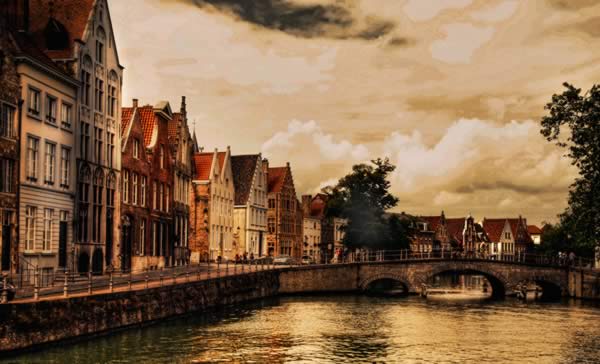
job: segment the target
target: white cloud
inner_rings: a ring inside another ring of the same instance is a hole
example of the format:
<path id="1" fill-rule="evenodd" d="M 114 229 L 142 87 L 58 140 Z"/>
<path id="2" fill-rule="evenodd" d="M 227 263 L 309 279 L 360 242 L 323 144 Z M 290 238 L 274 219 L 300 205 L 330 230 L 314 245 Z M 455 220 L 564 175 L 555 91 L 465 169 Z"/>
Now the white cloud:
<path id="1" fill-rule="evenodd" d="M 443 206 L 454 205 L 462 201 L 463 201 L 464 197 L 463 195 L 456 193 L 448 192 L 446 191 L 442 191 L 436 195 L 433 201 L 436 206 Z"/>
<path id="2" fill-rule="evenodd" d="M 515 12 L 518 8 L 519 2 L 515 0 L 509 0 L 492 7 L 487 7 L 482 10 L 477 11 L 472 13 L 471 17 L 476 20 L 490 22 L 498 22 L 506 20 L 510 18 Z"/>
<path id="3" fill-rule="evenodd" d="M 431 45 L 430 50 L 433 58 L 437 59 L 444 62 L 454 64 L 463 63 L 468 65 L 474 52 L 491 39 L 495 31 L 493 27 L 478 27 L 468 23 L 455 23 L 442 26 L 443 30 L 446 34 L 446 38 L 434 41 Z"/>
<path id="4" fill-rule="evenodd" d="M 471 4 L 473 0 L 409 0 L 404 9 L 405 12 L 412 21 L 424 21 L 432 19 L 444 10 L 455 8 L 463 8 Z"/>

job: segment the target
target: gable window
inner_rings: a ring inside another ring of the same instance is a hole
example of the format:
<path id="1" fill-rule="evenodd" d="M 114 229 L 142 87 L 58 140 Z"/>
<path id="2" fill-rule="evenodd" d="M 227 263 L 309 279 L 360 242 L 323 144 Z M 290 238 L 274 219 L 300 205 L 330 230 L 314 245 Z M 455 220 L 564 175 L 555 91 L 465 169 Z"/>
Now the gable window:
<path id="1" fill-rule="evenodd" d="M 140 206 L 145 207 L 146 205 L 146 197 L 147 189 L 146 191 L 147 182 L 147 178 L 146 176 L 142 176 L 141 179 L 141 183 L 140 202 Z"/>
<path id="2" fill-rule="evenodd" d="M 28 136 L 27 139 L 27 162 L 26 175 L 28 180 L 33 182 L 37 181 L 38 173 L 37 169 L 38 169 L 39 140 L 39 139 L 34 137 Z"/>
<path id="3" fill-rule="evenodd" d="M 62 146 L 61 151 L 61 155 L 60 178 L 60 185 L 64 188 L 68 188 L 70 184 L 70 162 L 71 158 L 70 154 L 71 152 L 70 148 Z"/>
<path id="4" fill-rule="evenodd" d="M 159 187 L 159 206 L 158 210 L 162 211 L 163 210 L 164 196 L 164 185 L 162 182 Z"/>
<path id="5" fill-rule="evenodd" d="M 95 82 L 95 109 L 100 112 L 103 112 L 104 89 L 104 81 L 100 80 L 101 79 L 96 79 Z"/>
<path id="6" fill-rule="evenodd" d="M 56 144 L 52 143 L 46 142 L 45 147 L 45 172 L 44 179 L 45 183 L 49 185 L 53 185 L 55 180 L 56 153 Z"/>
<path id="7" fill-rule="evenodd" d="M 2 108 L 0 111 L 0 137 L 5 137 L 10 138 L 14 137 L 14 124 L 15 108 L 11 106 L 6 104 L 1 104 Z"/>
<path id="8" fill-rule="evenodd" d="M 57 120 L 56 121 L 57 111 L 57 100 L 54 96 L 47 95 L 46 98 L 46 120 L 47 122 L 52 124 L 56 124 Z"/>
<path id="9" fill-rule="evenodd" d="M 140 143 L 138 139 L 134 139 L 133 144 L 133 156 L 135 159 L 139 159 L 139 155 Z"/>
<path id="10" fill-rule="evenodd" d="M 64 103 L 63 102 L 61 109 L 61 124 L 63 128 L 70 129 L 72 124 L 72 106 L 68 104 Z"/>
<path id="11" fill-rule="evenodd" d="M 115 144 L 114 146 L 115 140 L 115 134 L 107 131 L 107 148 L 106 153 L 107 151 L 106 160 L 107 166 L 111 168 L 113 167 L 114 154 Z"/>
<path id="12" fill-rule="evenodd" d="M 107 106 L 108 114 L 109 116 L 114 118 L 116 115 L 116 101 L 117 103 L 116 94 L 116 87 L 113 86 L 109 84 L 108 89 L 108 95 Z"/>
<path id="13" fill-rule="evenodd" d="M 153 184 L 153 189 L 152 187 L 153 194 L 152 199 L 153 207 L 156 211 L 158 208 L 157 193 L 158 185 L 157 181 L 154 181 Z"/>
<path id="14" fill-rule="evenodd" d="M 41 113 L 41 102 L 40 97 L 41 99 L 40 91 L 32 88 L 29 88 L 28 93 L 28 113 L 33 116 L 39 118 Z"/>
<path id="15" fill-rule="evenodd" d="M 137 173 L 133 173 L 132 176 L 132 203 L 133 205 L 137 205 L 138 201 L 138 175 Z"/>

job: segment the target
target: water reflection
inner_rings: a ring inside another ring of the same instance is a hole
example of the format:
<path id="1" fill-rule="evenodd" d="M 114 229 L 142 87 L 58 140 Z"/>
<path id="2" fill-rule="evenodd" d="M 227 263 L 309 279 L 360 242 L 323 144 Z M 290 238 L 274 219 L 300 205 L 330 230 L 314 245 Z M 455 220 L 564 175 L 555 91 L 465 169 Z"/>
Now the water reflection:
<path id="1" fill-rule="evenodd" d="M 125 331 L 106 337 L 70 345 L 56 345 L 44 351 L 13 358 L 8 362 L 31 363 L 166 363 L 252 362 L 258 363 L 303 362 L 309 363 L 372 362 L 425 362 L 448 363 L 479 362 L 546 363 L 596 363 L 600 355 L 600 310 L 598 306 L 579 302 L 545 303 L 527 303 L 510 299 L 503 301 L 468 301 L 423 299 L 419 297 L 390 298 L 355 296 L 283 298 L 263 301 L 250 305 L 181 318 L 153 326 Z"/>

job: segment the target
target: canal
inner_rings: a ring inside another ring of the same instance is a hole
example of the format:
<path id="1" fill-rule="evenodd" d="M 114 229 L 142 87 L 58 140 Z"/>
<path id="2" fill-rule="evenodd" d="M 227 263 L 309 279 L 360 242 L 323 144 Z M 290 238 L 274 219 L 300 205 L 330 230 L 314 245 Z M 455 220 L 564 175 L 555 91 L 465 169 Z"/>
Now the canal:
<path id="1" fill-rule="evenodd" d="M 276 298 L 236 307 L 230 307 L 207 314 L 183 317 L 146 327 L 127 330 L 108 336 L 72 344 L 56 344 L 44 350 L 15 357 L 4 362 L 33 363 L 190 363 L 235 362 L 262 363 L 295 362 L 318 363 L 362 362 L 457 363 L 597 363 L 600 359 L 600 306 L 578 301 L 547 303 L 523 302 L 513 299 L 494 301 L 479 299 L 466 300 L 463 295 L 449 295 L 426 299 L 418 297 L 375 297 L 347 295 L 343 296 L 309 296 Z"/>

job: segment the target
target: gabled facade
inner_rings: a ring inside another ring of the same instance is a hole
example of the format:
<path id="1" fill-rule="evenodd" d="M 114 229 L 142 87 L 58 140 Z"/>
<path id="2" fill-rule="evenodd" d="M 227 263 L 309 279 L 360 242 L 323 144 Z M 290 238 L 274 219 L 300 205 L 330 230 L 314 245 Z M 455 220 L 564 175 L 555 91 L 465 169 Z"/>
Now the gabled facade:
<path id="1" fill-rule="evenodd" d="M 519 216 L 519 218 L 508 218 L 488 219 L 484 218 L 482 225 L 491 242 L 490 254 L 501 256 L 512 256 L 529 251 L 533 246 L 533 241 L 529 235 L 527 228 L 526 219 Z"/>
<path id="2" fill-rule="evenodd" d="M 303 213 L 305 217 L 309 216 L 320 220 L 320 228 L 321 234 L 319 252 L 318 254 L 321 258 L 317 261 L 324 261 L 324 259 L 330 259 L 335 255 L 336 251 L 339 252 L 343 251 L 344 228 L 347 224 L 347 220 L 339 217 L 331 217 L 326 216 L 326 208 L 328 197 L 327 195 L 320 193 L 314 196 L 306 195 L 302 196 Z"/>
<path id="3" fill-rule="evenodd" d="M 301 257 L 302 251 L 302 231 L 298 226 L 297 215 L 300 210 L 297 200 L 291 169 L 289 163 L 284 167 L 268 168 L 268 211 L 267 218 L 268 232 L 267 239 L 268 255 L 273 256 L 286 256 Z"/>
<path id="4" fill-rule="evenodd" d="M 263 160 L 260 154 L 256 155 L 243 155 L 231 157 L 232 168 L 235 191 L 234 212 L 234 230 L 235 254 L 251 254 L 255 257 L 259 257 L 267 254 L 266 244 L 267 222 L 267 174 L 263 169 Z"/>
<path id="5" fill-rule="evenodd" d="M 173 197 L 174 159 L 169 148 L 168 131 L 168 126 L 173 116 L 169 103 L 161 100 L 156 106 L 147 105 L 133 108 L 139 113 L 144 137 L 143 143 L 146 149 L 147 158 L 150 165 L 150 172 L 148 177 L 150 213 L 148 236 L 149 241 L 146 262 L 148 268 L 159 268 L 171 265 L 173 261 L 174 244 L 173 231 Z M 123 186 L 127 185 L 128 176 L 123 174 Z M 123 191 L 123 203 L 127 197 Z"/>
<path id="6" fill-rule="evenodd" d="M 144 139 L 144 130 L 142 126 L 137 100 L 133 100 L 133 107 L 122 109 L 121 133 L 122 137 L 122 174 L 123 180 L 121 191 L 122 200 L 121 205 L 121 230 L 119 242 L 119 252 L 120 258 L 114 264 L 115 268 L 124 271 L 132 270 L 138 271 L 157 264 L 153 261 L 151 240 L 149 240 L 151 227 L 150 212 L 152 207 L 149 200 L 152 167 L 147 154 Z"/>
<path id="7" fill-rule="evenodd" d="M 233 215 L 235 191 L 231 166 L 231 154 L 229 146 L 225 152 L 219 152 L 215 149 L 214 153 L 195 153 L 194 158 L 194 173 L 192 182 L 191 203 L 191 223 L 190 240 L 191 262 L 197 262 L 222 259 L 229 260 L 235 257 L 233 233 Z"/>
<path id="8" fill-rule="evenodd" d="M 0 14 L 0 83 L 3 87 L 0 87 L 0 227 L 1 231 L 0 244 L 0 272 L 15 272 L 18 267 L 18 252 L 17 227 L 17 193 L 19 177 L 18 149 L 19 135 L 19 107 L 21 98 L 16 56 L 17 51 L 12 37 L 9 33 L 7 24 L 3 23 Z"/>
<path id="9" fill-rule="evenodd" d="M 480 225 L 476 223 L 471 215 L 459 218 L 446 218 L 443 210 L 440 216 L 421 216 L 416 218 L 415 223 L 416 224 L 411 241 L 411 250 L 419 252 L 433 252 L 448 251 L 452 249 L 460 249 L 466 254 L 478 254 L 487 252 L 489 240 Z"/>
<path id="10" fill-rule="evenodd" d="M 173 229 L 174 241 L 173 264 L 178 265 L 183 265 L 189 263 L 190 253 L 188 244 L 189 238 L 190 204 L 190 197 L 194 148 L 194 142 L 189 130 L 187 120 L 186 100 L 184 95 L 181 101 L 180 113 L 174 113 L 172 118 L 169 123 L 169 144 L 174 161 L 173 162 Z"/>

